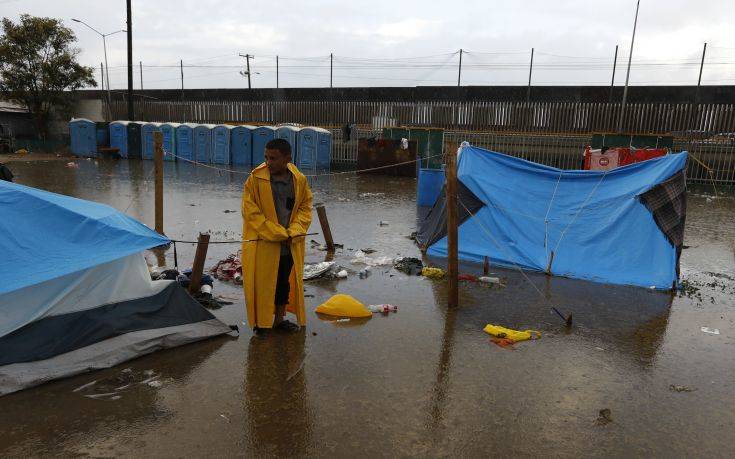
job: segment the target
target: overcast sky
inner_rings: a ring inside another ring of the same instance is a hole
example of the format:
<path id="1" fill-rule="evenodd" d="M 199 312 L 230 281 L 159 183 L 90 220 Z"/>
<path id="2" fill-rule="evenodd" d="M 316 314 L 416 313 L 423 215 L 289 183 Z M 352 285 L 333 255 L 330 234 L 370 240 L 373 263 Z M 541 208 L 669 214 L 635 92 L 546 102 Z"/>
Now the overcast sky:
<path id="1" fill-rule="evenodd" d="M 413 1 L 322 1 L 148 0 L 133 0 L 135 88 L 140 88 L 139 60 L 143 62 L 144 88 L 180 88 L 179 60 L 183 59 L 185 88 L 247 87 L 247 80 L 239 74 L 246 62 L 238 53 L 255 55 L 251 63 L 253 87 L 275 87 L 275 55 L 279 55 L 280 87 L 329 86 L 329 53 L 334 53 L 334 86 L 389 86 L 456 85 L 459 48 L 464 49 L 462 76 L 463 85 L 526 84 L 531 47 L 535 48 L 533 83 L 540 85 L 610 84 L 615 44 L 620 45 L 615 84 L 624 84 L 636 0 Z M 735 2 L 730 0 L 641 0 L 630 84 L 696 84 L 703 43 L 709 43 L 702 84 L 735 84 Z M 0 0 L 0 15 L 15 20 L 23 13 L 59 18 L 77 34 L 81 62 L 97 68 L 104 59 L 101 37 L 70 18 L 77 18 L 106 33 L 125 28 L 125 0 Z M 121 33 L 106 38 L 112 89 L 126 87 L 126 35 Z"/>

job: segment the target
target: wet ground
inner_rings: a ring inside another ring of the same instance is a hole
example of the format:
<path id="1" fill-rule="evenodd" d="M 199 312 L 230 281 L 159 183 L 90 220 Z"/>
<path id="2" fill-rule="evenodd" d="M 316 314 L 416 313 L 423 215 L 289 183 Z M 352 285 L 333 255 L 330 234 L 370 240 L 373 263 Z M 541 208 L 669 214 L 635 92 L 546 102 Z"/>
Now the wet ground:
<path id="1" fill-rule="evenodd" d="M 735 199 L 691 194 L 682 267 L 687 291 L 679 295 L 528 274 L 545 296 L 541 297 L 517 271 L 491 269 L 508 283 L 504 288 L 462 283 L 459 310 L 446 310 L 446 282 L 405 275 L 388 267 L 374 269 L 367 279 L 357 277 L 362 266 L 349 264 L 354 250 L 368 247 L 378 250 L 372 256 L 421 256 L 408 235 L 415 230 L 415 179 L 345 175 L 314 180 L 315 202 L 325 202 L 336 241 L 345 244 L 334 260 L 352 271 L 347 279 L 306 282 L 308 329 L 298 334 L 256 338 L 245 328 L 237 339 L 221 338 L 160 352 L 102 371 L 78 376 L 0 398 L 0 457 L 55 456 L 490 456 L 731 456 L 735 418 Z M 153 163 L 77 160 L 79 168 L 66 168 L 66 160 L 12 163 L 18 182 L 112 205 L 153 226 Z M 194 240 L 199 231 L 212 231 L 212 240 L 240 238 L 239 204 L 244 176 L 183 164 L 165 164 L 165 230 L 170 238 Z M 351 294 L 367 304 L 388 303 L 400 306 L 399 312 L 361 322 L 332 323 L 319 320 L 312 310 L 336 292 Z M 541 330 L 542 338 L 505 349 L 492 344 L 482 329 L 486 323 Z M 239 288 L 217 282 L 214 293 L 237 299 L 234 304 L 212 312 L 228 324 L 240 324 L 245 317 Z M 237 246 L 211 245 L 206 266 L 237 250 Z M 568 331 L 549 306 L 573 313 L 575 325 Z M 108 388 L 131 383 L 116 399 L 93 397 Z M 178 244 L 180 264 L 191 262 L 194 247 Z M 323 261 L 325 253 L 308 248 L 307 262 Z M 482 267 L 468 264 L 461 271 L 478 274 Z M 718 328 L 720 335 L 704 333 L 700 327 Z M 610 411 L 598 421 L 602 409 Z M 165 260 L 172 265 L 171 250 Z"/>

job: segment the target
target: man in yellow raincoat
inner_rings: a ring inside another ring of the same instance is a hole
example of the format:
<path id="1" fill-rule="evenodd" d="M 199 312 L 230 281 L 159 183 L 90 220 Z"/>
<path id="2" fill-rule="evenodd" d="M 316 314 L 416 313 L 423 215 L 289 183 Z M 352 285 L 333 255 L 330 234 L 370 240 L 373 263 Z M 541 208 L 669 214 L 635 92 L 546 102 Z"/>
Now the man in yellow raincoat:
<path id="1" fill-rule="evenodd" d="M 243 240 L 258 240 L 243 243 L 242 252 L 243 280 L 248 324 L 255 330 L 274 328 L 293 332 L 306 325 L 306 317 L 303 292 L 303 270 L 305 250 L 305 236 L 312 220 L 312 195 L 305 177 L 291 161 L 291 146 L 285 139 L 273 139 L 265 145 L 265 162 L 254 169 L 245 184 L 242 200 L 243 230 Z M 286 311 L 293 313 L 296 317 L 297 325 L 284 318 Z"/>

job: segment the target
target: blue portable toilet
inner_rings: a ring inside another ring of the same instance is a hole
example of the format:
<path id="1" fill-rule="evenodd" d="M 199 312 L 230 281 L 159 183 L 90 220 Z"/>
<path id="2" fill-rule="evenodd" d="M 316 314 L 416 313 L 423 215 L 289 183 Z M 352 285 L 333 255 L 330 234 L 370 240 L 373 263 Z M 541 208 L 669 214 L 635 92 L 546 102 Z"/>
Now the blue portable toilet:
<path id="1" fill-rule="evenodd" d="M 215 126 L 211 124 L 200 124 L 195 127 L 193 131 L 194 145 L 193 151 L 194 155 L 194 161 L 201 163 L 211 163 L 212 137 L 212 130 Z"/>
<path id="2" fill-rule="evenodd" d="M 117 148 L 119 153 L 122 158 L 128 158 L 128 141 L 127 130 L 128 121 L 112 121 L 109 126 L 109 130 L 110 148 Z"/>
<path id="3" fill-rule="evenodd" d="M 97 139 L 96 124 L 88 119 L 78 118 L 73 119 L 69 122 L 70 144 L 70 148 L 72 153 L 78 156 L 93 157 L 97 156 Z"/>
<path id="4" fill-rule="evenodd" d="M 216 164 L 224 164 L 228 165 L 231 164 L 231 132 L 235 127 L 231 125 L 217 125 L 212 130 L 212 162 Z"/>
<path id="5" fill-rule="evenodd" d="M 162 133 L 162 142 L 164 153 L 164 160 L 171 161 L 175 161 L 177 153 L 176 142 L 176 130 L 179 126 L 179 123 L 163 123 L 159 126 Z"/>
<path id="6" fill-rule="evenodd" d="M 298 164 L 298 142 L 297 140 L 300 129 L 301 128 L 289 125 L 284 125 L 276 128 L 276 133 L 275 138 L 287 140 L 291 146 L 292 152 L 292 161 L 294 164 Z"/>
<path id="7" fill-rule="evenodd" d="M 331 132 L 325 129 L 314 127 L 306 127 L 299 131 L 298 139 L 299 161 L 296 163 L 299 168 L 308 169 L 329 169 L 331 161 Z"/>
<path id="8" fill-rule="evenodd" d="M 142 159 L 153 160 L 155 152 L 154 149 L 154 139 L 153 132 L 160 132 L 161 123 L 144 123 L 141 129 L 141 155 Z"/>
<path id="9" fill-rule="evenodd" d="M 194 128 L 198 125 L 191 123 L 187 123 L 181 124 L 176 128 L 176 153 L 179 159 L 184 160 L 194 161 Z"/>
<path id="10" fill-rule="evenodd" d="M 99 152 L 100 148 L 104 148 L 109 147 L 109 122 L 96 122 L 96 134 L 97 152 Z"/>
<path id="11" fill-rule="evenodd" d="M 264 155 L 265 145 L 271 140 L 275 138 L 276 128 L 269 126 L 259 126 L 253 130 L 252 151 L 252 166 L 256 167 L 265 161 Z"/>
<path id="12" fill-rule="evenodd" d="M 332 133 L 328 130 L 321 128 L 315 128 L 318 135 L 317 158 L 317 168 L 327 170 L 331 169 L 332 147 Z"/>
<path id="13" fill-rule="evenodd" d="M 243 166 L 252 166 L 252 131 L 256 128 L 253 126 L 243 125 L 233 127 L 230 134 L 231 138 L 230 152 L 231 158 L 231 164 Z"/>

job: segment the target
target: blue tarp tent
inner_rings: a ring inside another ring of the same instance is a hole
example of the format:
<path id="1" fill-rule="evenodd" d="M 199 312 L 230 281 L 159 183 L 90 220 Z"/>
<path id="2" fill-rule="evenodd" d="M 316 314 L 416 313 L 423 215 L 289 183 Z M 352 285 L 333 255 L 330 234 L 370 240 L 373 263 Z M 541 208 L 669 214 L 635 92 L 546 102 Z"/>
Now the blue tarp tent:
<path id="1" fill-rule="evenodd" d="M 245 125 L 241 125 L 233 128 L 231 132 L 231 159 L 233 165 L 248 166 L 252 166 L 252 131 L 256 128 L 253 126 Z"/>
<path id="2" fill-rule="evenodd" d="M 168 239 L 128 216 L 108 206 L 48 192 L 0 180 L 0 251 L 3 255 L 0 273 L 0 396 L 51 380 L 99 368 L 106 368 L 154 351 L 229 332 L 229 328 L 204 309 L 175 281 L 152 281 L 142 253 L 146 249 L 168 243 Z"/>
<path id="3" fill-rule="evenodd" d="M 687 153 L 673 154 L 608 171 L 562 170 L 464 144 L 459 155 L 458 171 L 461 223 L 459 229 L 459 255 L 461 259 L 482 262 L 488 256 L 493 264 L 539 271 L 548 271 L 552 274 L 601 282 L 668 289 L 678 280 L 678 257 L 680 253 L 686 204 L 683 172 L 687 161 Z M 446 204 L 443 192 L 419 228 L 419 242 L 426 247 L 429 255 L 447 257 L 447 242 L 442 220 Z"/>

